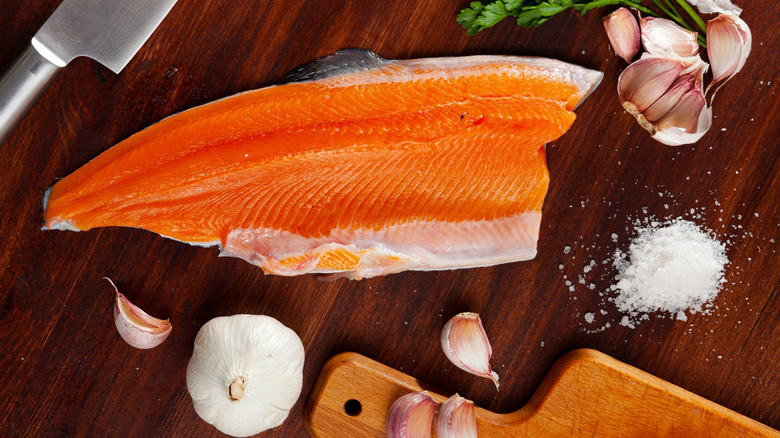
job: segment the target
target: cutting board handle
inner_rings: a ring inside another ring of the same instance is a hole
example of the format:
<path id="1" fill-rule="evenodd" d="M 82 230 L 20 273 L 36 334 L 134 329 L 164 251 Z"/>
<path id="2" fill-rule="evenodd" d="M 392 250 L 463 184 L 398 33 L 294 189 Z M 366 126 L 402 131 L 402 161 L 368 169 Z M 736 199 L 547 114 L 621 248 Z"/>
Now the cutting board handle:
<path id="1" fill-rule="evenodd" d="M 601 437 L 709 437 L 780 438 L 780 432 L 592 349 L 579 349 L 566 354 L 556 362 L 526 406 L 513 413 L 499 414 L 480 408 L 476 409 L 479 437 Z M 388 409 L 397 398 L 409 392 L 428 390 L 437 402 L 446 401 L 447 395 L 405 374 L 356 353 L 337 354 L 326 363 L 305 406 L 304 421 L 310 434 L 317 438 L 340 437 L 386 437 L 385 420 Z"/>

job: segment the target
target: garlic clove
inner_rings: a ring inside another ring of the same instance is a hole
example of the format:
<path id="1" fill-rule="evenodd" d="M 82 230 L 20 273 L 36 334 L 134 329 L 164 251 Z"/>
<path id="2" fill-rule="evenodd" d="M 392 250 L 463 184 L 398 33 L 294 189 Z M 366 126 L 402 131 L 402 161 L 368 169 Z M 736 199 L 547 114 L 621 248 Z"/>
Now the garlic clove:
<path id="1" fill-rule="evenodd" d="M 438 438 L 474 438 L 478 437 L 475 410 L 473 402 L 455 394 L 442 404 L 436 417 L 435 426 Z"/>
<path id="2" fill-rule="evenodd" d="M 728 14 L 723 14 L 707 22 L 706 30 L 707 36 L 707 50 L 710 63 L 712 67 L 713 80 L 712 84 L 728 80 L 742 69 L 751 50 L 752 40 L 752 34 L 747 24 L 737 16 Z"/>
<path id="3" fill-rule="evenodd" d="M 681 59 L 682 65 L 685 67 L 681 75 L 686 75 L 690 76 L 694 78 L 697 84 L 702 85 L 704 73 L 709 69 L 709 64 L 701 59 L 702 58 L 698 55 L 695 56 Z"/>
<path id="4" fill-rule="evenodd" d="M 705 106 L 699 115 L 697 128 L 695 132 L 690 133 L 679 127 L 668 127 L 657 131 L 652 137 L 656 140 L 664 144 L 671 146 L 676 146 L 694 143 L 703 137 L 703 136 L 710 128 L 712 124 L 712 107 Z"/>
<path id="5" fill-rule="evenodd" d="M 625 60 L 629 64 L 640 48 L 640 29 L 635 17 L 628 9 L 622 7 L 603 18 L 603 23 L 609 40 L 616 54 Z"/>
<path id="6" fill-rule="evenodd" d="M 393 404 L 388 412 L 386 420 L 386 429 L 388 438 L 428 438 L 432 436 L 432 427 L 437 404 L 426 390 L 407 394 L 397 399 Z"/>
<path id="7" fill-rule="evenodd" d="M 618 81 L 618 95 L 621 103 L 628 112 L 635 116 L 643 112 L 658 100 L 678 78 L 685 68 L 682 62 L 678 60 L 656 57 L 646 57 L 629 65 L 620 75 Z"/>
<path id="8" fill-rule="evenodd" d="M 680 128 L 689 133 L 694 133 L 698 130 L 699 117 L 706 104 L 704 97 L 701 91 L 700 87 L 695 87 L 683 95 L 675 106 L 662 118 L 655 123 L 657 129 L 662 130 L 675 127 Z"/>
<path id="9" fill-rule="evenodd" d="M 115 324 L 120 335 L 129 345 L 139 349 L 149 349 L 157 346 L 163 342 L 170 334 L 172 327 L 168 319 L 163 320 L 151 316 L 129 301 L 123 294 L 119 293 L 117 288 L 113 282 L 109 278 L 105 277 L 110 283 L 114 289 L 116 295 L 114 302 L 114 312 L 113 310 Z"/>
<path id="10" fill-rule="evenodd" d="M 446 323 L 441 334 L 441 343 L 445 354 L 450 361 L 459 368 L 475 375 L 491 379 L 498 390 L 499 386 L 499 375 L 491 370 L 489 361 L 492 356 L 492 349 L 478 313 L 464 312 L 455 316 Z"/>
<path id="11" fill-rule="evenodd" d="M 652 137 L 656 140 L 666 145 L 673 146 L 695 143 L 709 130 L 712 124 L 712 108 L 707 106 L 698 86 L 684 96 L 676 107 L 662 120 L 658 122 L 657 131 Z"/>
<path id="12" fill-rule="evenodd" d="M 678 57 L 682 58 L 694 56 L 698 53 L 697 33 L 688 30 L 681 27 L 669 19 L 649 17 L 645 18 L 640 16 L 641 36 L 642 43 L 645 48 L 651 55 L 672 58 Z"/>
<path id="13" fill-rule="evenodd" d="M 693 88 L 695 83 L 695 79 L 687 75 L 679 77 L 660 98 L 645 110 L 643 114 L 648 122 L 654 124 L 662 119 L 674 108 L 678 105 L 683 96 Z"/>
<path id="14" fill-rule="evenodd" d="M 737 16 L 741 15 L 742 9 L 735 5 L 729 0 L 687 0 L 687 2 L 696 7 L 701 13 L 708 14 L 720 13 L 731 14 Z"/>

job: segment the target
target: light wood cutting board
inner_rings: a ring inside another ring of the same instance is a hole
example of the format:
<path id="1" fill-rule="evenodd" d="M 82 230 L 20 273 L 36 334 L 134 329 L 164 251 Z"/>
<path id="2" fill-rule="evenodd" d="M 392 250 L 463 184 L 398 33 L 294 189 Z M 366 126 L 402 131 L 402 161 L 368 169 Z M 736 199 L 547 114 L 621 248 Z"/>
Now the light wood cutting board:
<path id="1" fill-rule="evenodd" d="M 557 361 L 527 405 L 513 413 L 499 414 L 477 407 L 476 412 L 479 437 L 720 437 L 780 437 L 780 432 L 597 351 L 580 348 L 565 355 Z M 310 434 L 315 437 L 386 437 L 385 420 L 388 409 L 397 398 L 409 392 L 428 390 L 437 402 L 443 402 L 447 395 L 405 374 L 356 353 L 342 353 L 330 359 L 323 368 L 305 408 L 305 423 Z"/>

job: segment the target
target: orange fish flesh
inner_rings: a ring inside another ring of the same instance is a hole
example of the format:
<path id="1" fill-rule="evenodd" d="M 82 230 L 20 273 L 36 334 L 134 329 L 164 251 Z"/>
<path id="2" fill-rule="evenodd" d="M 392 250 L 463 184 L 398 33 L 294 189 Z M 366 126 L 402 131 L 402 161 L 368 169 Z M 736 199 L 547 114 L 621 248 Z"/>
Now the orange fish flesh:
<path id="1" fill-rule="evenodd" d="M 267 274 L 292 275 L 323 272 L 357 279 L 409 270 L 436 270 L 485 266 L 535 258 L 543 202 L 549 182 L 544 145 L 565 133 L 576 118 L 573 110 L 599 83 L 602 73 L 551 59 L 504 56 L 478 56 L 387 61 L 368 51 L 344 50 L 293 71 L 292 77 L 298 81 L 242 93 L 176 114 L 120 142 L 50 188 L 44 200 L 45 229 L 88 230 L 96 227 L 119 226 L 142 228 L 176 240 L 202 246 L 219 245 L 222 255 L 236 256 L 261 267 Z"/>

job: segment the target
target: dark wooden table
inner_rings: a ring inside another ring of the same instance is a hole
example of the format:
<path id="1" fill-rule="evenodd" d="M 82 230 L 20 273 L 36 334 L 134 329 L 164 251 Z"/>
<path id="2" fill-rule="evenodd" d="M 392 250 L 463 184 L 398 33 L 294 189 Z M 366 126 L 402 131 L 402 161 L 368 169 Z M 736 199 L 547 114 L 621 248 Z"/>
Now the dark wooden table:
<path id="1" fill-rule="evenodd" d="M 456 391 L 492 411 L 511 412 L 524 405 L 555 360 L 572 349 L 589 346 L 772 427 L 780 428 L 780 324 L 778 233 L 780 107 L 776 24 L 780 19 L 780 8 L 758 2 L 739 1 L 753 32 L 753 51 L 743 71 L 716 95 L 714 128 L 696 145 L 671 148 L 655 142 L 620 108 L 614 88 L 624 62 L 612 54 L 601 26 L 602 10 L 585 15 L 563 14 L 536 30 L 519 29 L 510 21 L 470 38 L 453 19 L 467 1 L 181 1 L 124 71 L 117 75 L 89 59 L 76 59 L 62 72 L 8 142 L 0 148 L 0 234 L 0 429 L 5 436 L 220 436 L 195 414 L 185 383 L 185 371 L 197 330 L 212 317 L 242 313 L 271 315 L 299 333 L 307 351 L 302 395 L 284 425 L 263 436 L 305 436 L 302 407 L 324 362 L 337 352 L 356 351 L 451 393 Z M 562 59 L 606 72 L 603 83 L 578 110 L 578 119 L 570 131 L 547 149 L 552 182 L 545 204 L 538 256 L 534 260 L 487 268 L 440 272 L 410 272 L 366 280 L 323 283 L 310 276 L 291 278 L 268 276 L 241 260 L 217 257 L 218 250 L 187 246 L 138 229 L 103 229 L 80 233 L 41 231 L 43 191 L 115 143 L 170 114 L 241 91 L 279 83 L 293 67 L 345 47 L 370 48 L 386 58 L 495 54 L 538 55 Z M 686 323 L 655 315 L 635 329 L 619 326 L 620 313 L 598 293 L 607 290 L 615 273 L 611 266 L 600 265 L 585 275 L 583 265 L 608 259 L 616 248 L 626 249 L 633 232 L 632 220 L 648 217 L 692 219 L 728 243 L 727 280 L 710 315 L 692 315 Z M 493 365 L 502 378 L 498 394 L 492 383 L 454 369 L 438 346 L 439 331 L 448 318 L 461 311 L 480 312 L 494 349 Z M 142 352 L 125 345 L 113 328 L 111 288 L 103 277 L 111 277 L 123 292 L 152 315 L 169 316 L 175 328 L 170 338 L 158 348 Z M 0 7 L 0 69 L 5 71 L 59 2 L 5 0 Z M 584 275 L 597 289 L 579 285 L 570 293 L 563 279 Z M 583 317 L 593 311 L 597 319 L 589 325 Z"/>

